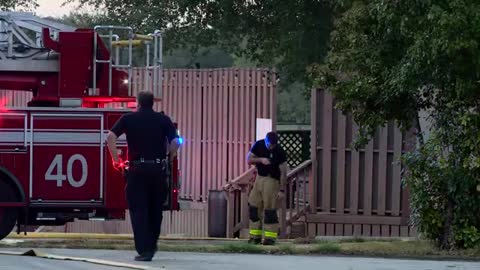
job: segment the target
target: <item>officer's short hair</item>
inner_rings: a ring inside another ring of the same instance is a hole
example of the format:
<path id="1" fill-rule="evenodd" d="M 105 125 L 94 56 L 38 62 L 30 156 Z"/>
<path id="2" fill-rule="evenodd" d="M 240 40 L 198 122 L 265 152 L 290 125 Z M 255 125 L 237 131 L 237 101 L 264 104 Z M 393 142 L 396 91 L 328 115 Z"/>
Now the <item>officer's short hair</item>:
<path id="1" fill-rule="evenodd" d="M 274 132 L 268 132 L 266 136 L 266 137 L 268 140 L 270 144 L 274 145 L 278 143 L 278 135 Z"/>
<path id="2" fill-rule="evenodd" d="M 144 91 L 140 91 L 137 96 L 137 101 L 140 106 L 144 108 L 152 108 L 154 103 L 154 97 L 152 92 Z"/>

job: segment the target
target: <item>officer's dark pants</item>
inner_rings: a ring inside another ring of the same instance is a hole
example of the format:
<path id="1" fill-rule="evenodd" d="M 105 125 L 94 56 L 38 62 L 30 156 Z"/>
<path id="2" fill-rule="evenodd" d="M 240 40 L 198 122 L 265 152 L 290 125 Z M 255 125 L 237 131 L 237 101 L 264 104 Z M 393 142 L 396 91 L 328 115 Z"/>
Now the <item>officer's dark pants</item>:
<path id="1" fill-rule="evenodd" d="M 133 231 L 136 250 L 140 255 L 153 256 L 157 248 L 157 243 L 160 233 L 163 216 L 162 207 L 167 197 L 168 188 L 165 173 L 160 165 L 154 164 L 144 164 L 132 166 L 127 176 L 127 183 L 126 194 Z"/>

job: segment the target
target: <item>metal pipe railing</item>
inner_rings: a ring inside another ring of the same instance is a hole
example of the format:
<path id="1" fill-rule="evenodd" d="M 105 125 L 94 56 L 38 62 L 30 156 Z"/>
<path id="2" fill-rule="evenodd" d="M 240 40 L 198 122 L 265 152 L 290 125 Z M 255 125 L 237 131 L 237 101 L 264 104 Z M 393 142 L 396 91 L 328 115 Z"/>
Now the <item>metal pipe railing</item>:
<path id="1" fill-rule="evenodd" d="M 129 97 L 131 94 L 132 62 L 132 40 L 134 35 L 132 27 L 117 26 L 107 25 L 98 25 L 94 27 L 94 39 L 93 62 L 93 89 L 96 93 L 97 85 L 97 64 L 108 64 L 109 66 L 108 77 L 109 75 L 108 86 L 108 95 L 111 96 L 112 94 L 112 71 L 113 67 L 118 67 L 122 65 L 113 65 L 113 41 L 114 37 L 118 42 L 119 36 L 113 34 L 113 30 L 128 30 L 129 51 L 128 52 L 128 64 L 126 67 L 128 71 L 128 93 Z M 98 36 L 105 37 L 105 35 L 97 35 L 99 29 L 105 29 L 109 31 L 108 37 L 109 41 L 109 49 L 110 55 L 109 60 L 97 59 Z M 116 48 L 116 57 L 119 61 L 119 55 L 118 48 Z"/>
<path id="2" fill-rule="evenodd" d="M 144 79 L 145 86 L 143 90 L 151 89 L 155 96 L 161 96 L 163 88 L 163 38 L 161 30 L 156 30 L 151 34 L 146 35 L 134 34 L 133 29 L 129 27 L 106 25 L 99 25 L 94 27 L 94 39 L 93 62 L 93 89 L 97 93 L 97 72 L 98 64 L 108 64 L 108 95 L 111 96 L 112 92 L 113 68 L 125 68 L 128 72 L 128 96 L 132 96 L 133 60 L 133 46 L 141 45 L 145 45 L 146 52 L 145 67 L 147 73 Z M 119 47 L 127 45 L 126 41 L 120 40 L 118 35 L 114 34 L 114 30 L 128 30 L 128 63 L 124 64 L 121 63 Z M 108 38 L 108 46 L 110 53 L 109 59 L 98 59 L 97 55 L 98 51 L 98 38 Z M 107 30 L 109 34 L 100 34 L 100 30 Z M 153 48 L 153 61 L 151 61 L 150 53 Z M 152 73 L 152 83 L 150 83 L 150 69 Z M 115 56 L 112 55 L 115 48 Z"/>

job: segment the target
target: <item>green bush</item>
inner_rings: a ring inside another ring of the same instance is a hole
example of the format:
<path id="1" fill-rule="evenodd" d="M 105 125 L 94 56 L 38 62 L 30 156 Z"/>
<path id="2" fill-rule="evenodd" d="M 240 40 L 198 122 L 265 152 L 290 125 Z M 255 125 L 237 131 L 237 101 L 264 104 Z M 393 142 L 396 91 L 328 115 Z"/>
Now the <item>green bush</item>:
<path id="1" fill-rule="evenodd" d="M 408 169 L 404 179 L 409 188 L 412 211 L 412 220 L 417 229 L 428 239 L 434 240 L 440 248 L 446 249 L 455 247 L 460 248 L 470 248 L 480 245 L 480 194 L 477 190 L 480 177 L 480 135 L 478 131 L 480 126 L 480 117 L 476 114 L 470 113 L 466 110 L 461 110 L 452 105 L 452 110 L 447 110 L 435 116 L 435 128 L 428 140 L 415 151 L 404 155 L 403 159 Z"/>

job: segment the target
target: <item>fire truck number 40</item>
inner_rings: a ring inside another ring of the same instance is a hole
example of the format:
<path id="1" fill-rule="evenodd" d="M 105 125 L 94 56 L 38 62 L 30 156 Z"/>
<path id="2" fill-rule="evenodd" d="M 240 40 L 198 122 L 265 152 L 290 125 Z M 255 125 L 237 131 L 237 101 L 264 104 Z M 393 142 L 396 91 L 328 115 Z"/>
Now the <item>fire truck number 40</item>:
<path id="1" fill-rule="evenodd" d="M 52 161 L 45 174 L 45 180 L 50 181 L 57 181 L 57 187 L 62 187 L 63 181 L 68 180 L 68 183 L 73 187 L 78 188 L 82 187 L 86 183 L 88 175 L 88 164 L 86 159 L 83 155 L 79 154 L 75 154 L 69 157 L 66 166 L 66 176 L 63 172 L 63 154 L 57 154 Z M 81 175 L 80 179 L 75 179 L 73 175 L 73 167 L 76 162 L 79 162 L 81 167 Z M 54 173 L 55 169 L 56 171 L 55 175 Z"/>

